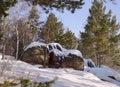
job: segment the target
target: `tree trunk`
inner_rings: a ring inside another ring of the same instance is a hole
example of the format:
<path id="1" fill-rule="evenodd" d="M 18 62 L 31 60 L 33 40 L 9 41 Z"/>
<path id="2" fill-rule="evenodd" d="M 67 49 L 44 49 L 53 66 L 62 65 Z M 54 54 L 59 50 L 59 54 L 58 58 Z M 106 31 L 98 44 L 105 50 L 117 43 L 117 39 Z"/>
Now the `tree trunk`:
<path id="1" fill-rule="evenodd" d="M 19 47 L 19 34 L 16 26 L 15 28 L 16 30 L 17 40 L 16 53 L 16 59 L 18 59 L 18 55 Z"/>
<path id="2" fill-rule="evenodd" d="M 5 43 L 3 43 L 2 54 L 2 59 L 5 59 L 5 47 L 6 47 Z"/>

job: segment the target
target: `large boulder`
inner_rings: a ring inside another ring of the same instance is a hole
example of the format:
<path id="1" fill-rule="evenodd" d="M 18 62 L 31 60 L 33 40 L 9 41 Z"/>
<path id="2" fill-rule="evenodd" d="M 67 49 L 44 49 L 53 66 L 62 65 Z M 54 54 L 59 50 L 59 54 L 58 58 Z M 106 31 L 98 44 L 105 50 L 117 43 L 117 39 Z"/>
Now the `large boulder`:
<path id="1" fill-rule="evenodd" d="M 62 51 L 55 49 L 50 52 L 49 65 L 50 68 L 72 68 L 76 70 L 84 70 L 84 60 L 83 60 L 81 52 L 77 50 L 66 50 Z"/>
<path id="2" fill-rule="evenodd" d="M 22 57 L 21 60 L 28 63 L 33 64 L 39 64 L 44 65 L 44 66 L 48 64 L 49 54 L 47 47 L 45 44 L 37 43 L 39 42 L 36 42 L 32 43 L 26 48 Z"/>
<path id="3" fill-rule="evenodd" d="M 69 53 L 69 54 L 62 59 L 61 67 L 64 68 L 72 68 L 76 70 L 84 70 L 84 63 L 83 58 L 77 55 Z"/>
<path id="4" fill-rule="evenodd" d="M 61 59 L 63 50 L 62 46 L 58 43 L 49 43 L 48 45 L 49 51 L 49 55 L 50 53 L 49 58 L 48 67 L 51 68 L 59 68 L 61 64 Z"/>
<path id="5" fill-rule="evenodd" d="M 56 68 L 60 68 L 58 67 L 65 68 L 72 68 L 78 70 L 84 70 L 84 62 L 81 52 L 77 50 L 68 50 L 64 48 L 62 48 L 62 46 L 60 44 L 56 43 L 50 43 L 48 44 L 49 48 L 50 56 L 49 63 L 49 67 Z"/>
<path id="6" fill-rule="evenodd" d="M 26 48 L 22 57 L 21 60 L 31 64 L 40 64 L 45 66 L 45 65 L 49 67 L 50 68 L 72 68 L 78 70 L 84 70 L 84 63 L 82 55 L 80 51 L 76 50 L 68 50 L 64 48 L 62 48 L 62 46 L 60 44 L 56 43 L 51 43 L 47 44 L 36 42 L 31 43 L 27 48 Z"/>

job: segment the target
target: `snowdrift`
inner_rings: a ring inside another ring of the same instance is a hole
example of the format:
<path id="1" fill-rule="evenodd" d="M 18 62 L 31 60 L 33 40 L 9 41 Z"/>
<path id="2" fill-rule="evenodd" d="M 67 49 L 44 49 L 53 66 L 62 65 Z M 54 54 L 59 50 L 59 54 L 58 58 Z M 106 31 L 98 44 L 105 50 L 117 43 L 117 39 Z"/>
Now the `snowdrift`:
<path id="1" fill-rule="evenodd" d="M 6 79 L 9 78 L 9 80 L 15 79 L 18 78 L 26 78 L 39 82 L 43 82 L 52 80 L 54 77 L 58 77 L 57 81 L 56 79 L 54 86 L 53 84 L 53 87 L 119 87 L 119 85 L 114 84 L 107 82 L 103 81 L 102 82 L 99 78 L 92 74 L 88 72 L 84 71 L 79 71 L 71 69 L 52 69 L 48 68 L 44 69 L 42 68 L 38 68 L 34 66 L 21 61 L 12 61 L 14 60 L 10 61 L 2 60 L 0 62 L 0 68 L 3 63 L 7 63 L 9 67 L 10 66 L 12 66 L 8 68 L 10 69 L 5 70 L 1 78 L 0 77 L 0 82 L 2 82 Z"/>

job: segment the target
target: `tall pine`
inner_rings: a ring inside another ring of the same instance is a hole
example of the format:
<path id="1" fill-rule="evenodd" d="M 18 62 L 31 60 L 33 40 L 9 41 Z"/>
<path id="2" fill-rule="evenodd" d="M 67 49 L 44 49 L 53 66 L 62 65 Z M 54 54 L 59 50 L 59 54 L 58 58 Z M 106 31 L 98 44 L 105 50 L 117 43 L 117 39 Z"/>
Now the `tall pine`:
<path id="1" fill-rule="evenodd" d="M 41 35 L 45 41 L 45 42 L 49 43 L 50 42 L 55 42 L 56 38 L 59 34 L 63 32 L 63 26 L 62 22 L 59 22 L 56 16 L 52 13 L 49 14 L 51 15 L 49 15 L 45 24 L 45 26 L 44 24 L 41 30 Z"/>
<path id="2" fill-rule="evenodd" d="M 31 30 L 31 34 L 32 32 L 34 34 L 33 41 L 38 39 L 38 38 L 37 34 L 40 29 L 40 25 L 41 23 L 39 19 L 40 18 L 37 7 L 33 5 L 29 13 L 28 19 L 28 23 Z"/>
<path id="3" fill-rule="evenodd" d="M 119 24 L 116 24 L 116 19 L 113 17 L 111 17 L 111 11 L 110 11 L 107 13 L 105 12 L 106 8 L 100 0 L 94 0 L 93 3 L 92 7 L 89 9 L 90 17 L 89 15 L 87 22 L 88 20 L 88 22 L 85 27 L 85 32 L 82 32 L 81 35 L 81 44 L 79 45 L 82 45 L 80 49 L 82 52 L 84 56 L 84 57 L 89 58 L 93 58 L 94 61 L 96 61 L 97 66 L 101 67 L 100 66 L 103 58 L 108 61 L 110 59 L 111 61 L 111 59 L 115 53 L 113 55 L 112 52 L 116 50 L 118 46 L 118 42 L 117 33 L 119 29 Z M 114 40 L 109 40 L 113 38 L 114 38 Z M 112 56 L 110 55 L 112 54 Z M 112 45 L 113 44 L 115 45 Z"/>
<path id="4" fill-rule="evenodd" d="M 120 57 L 120 47 L 119 49 L 120 43 L 119 45 L 120 39 L 120 34 L 118 33 L 120 29 L 120 27 L 118 23 L 115 27 L 116 22 L 116 18 L 117 17 L 113 16 L 110 24 L 111 24 L 111 29 L 109 31 L 109 43 L 110 41 L 109 48 L 109 56 L 113 57 L 112 58 L 113 64 L 119 66 L 120 66 L 120 61 L 119 63 Z"/>

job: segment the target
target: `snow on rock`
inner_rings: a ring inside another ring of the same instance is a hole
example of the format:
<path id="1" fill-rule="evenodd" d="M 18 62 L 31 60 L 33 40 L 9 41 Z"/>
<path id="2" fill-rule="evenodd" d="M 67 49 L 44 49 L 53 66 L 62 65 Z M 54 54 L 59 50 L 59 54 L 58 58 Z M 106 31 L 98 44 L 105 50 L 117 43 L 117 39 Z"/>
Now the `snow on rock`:
<path id="1" fill-rule="evenodd" d="M 93 59 L 84 59 L 84 69 L 85 69 L 89 67 L 95 67 L 95 63 L 91 60 Z"/>
<path id="2" fill-rule="evenodd" d="M 64 49 L 59 43 L 49 43 L 48 46 L 49 46 L 49 50 L 53 49 L 57 49 L 61 51 L 65 50 Z"/>
<path id="3" fill-rule="evenodd" d="M 82 55 L 82 53 L 78 50 L 71 50 L 73 49 L 69 50 L 68 50 L 64 48 L 58 43 L 51 43 L 47 44 L 40 42 L 33 42 L 29 45 L 28 45 L 26 49 L 25 50 L 25 51 L 30 48 L 34 47 L 47 46 L 49 50 L 49 52 L 53 52 L 57 55 L 61 55 L 66 56 L 70 54 L 72 54 L 80 57 L 83 58 Z"/>
<path id="4" fill-rule="evenodd" d="M 64 48 L 58 43 L 50 43 L 48 45 L 50 54 L 52 52 L 57 56 L 62 56 L 63 52 L 63 51 L 68 50 Z"/>
<path id="5" fill-rule="evenodd" d="M 71 50 L 73 49 L 69 50 L 68 50 L 62 47 L 60 44 L 56 43 L 49 43 L 48 45 L 49 49 L 50 57 L 51 62 L 52 60 L 55 62 L 48 65 L 51 66 L 53 69 L 53 66 L 56 66 L 57 68 L 60 67 L 72 68 L 76 70 L 84 70 L 84 63 L 81 52 L 77 50 Z M 52 65 L 53 63 L 54 65 Z"/>
<path id="6" fill-rule="evenodd" d="M 83 58 L 82 55 L 82 53 L 80 51 L 76 50 L 67 50 L 63 52 L 64 57 L 65 56 L 69 56 L 67 55 L 72 54 L 80 57 Z"/>
<path id="7" fill-rule="evenodd" d="M 73 50 L 75 49 L 71 50 L 73 49 L 69 50 L 68 50 L 64 48 L 58 43 L 50 43 L 48 44 L 50 52 L 52 51 L 56 53 L 57 54 L 59 54 L 60 52 L 60 55 L 67 56 L 70 54 L 72 54 L 80 57 L 83 58 L 82 55 L 82 53 L 78 50 Z M 61 52 L 62 52 L 63 53 L 61 53 Z"/>
<path id="8" fill-rule="evenodd" d="M 53 49 L 48 51 L 51 53 L 52 52 L 57 56 L 61 56 L 63 52 L 57 49 Z"/>
<path id="9" fill-rule="evenodd" d="M 53 78 L 58 77 L 58 78 L 55 82 L 54 86 L 52 87 L 119 87 L 119 85 L 114 84 L 107 82 L 103 81 L 102 82 L 99 78 L 92 74 L 88 72 L 84 71 L 79 71 L 71 69 L 58 69 L 40 68 L 40 69 L 36 67 L 34 67 L 34 66 L 21 61 L 9 61 L 10 63 L 8 64 L 12 64 L 12 65 L 11 69 L 6 71 L 0 79 L 0 81 L 3 81 L 4 77 L 6 79 L 7 77 L 12 79 L 24 77 L 22 78 L 28 78 L 35 81 L 39 82 L 43 82 L 53 80 Z M 0 61 L 0 65 L 4 62 L 6 61 Z"/>
<path id="10" fill-rule="evenodd" d="M 47 44 L 40 42 L 32 42 L 31 44 L 26 47 L 28 48 L 25 48 L 25 51 L 30 48 L 35 47 L 47 46 L 45 45 Z"/>

